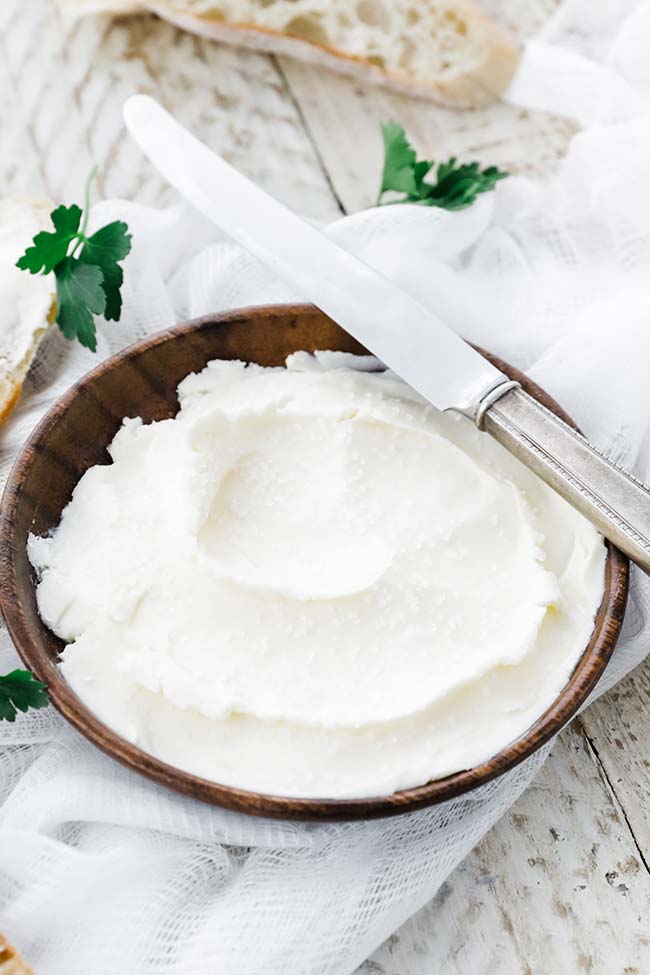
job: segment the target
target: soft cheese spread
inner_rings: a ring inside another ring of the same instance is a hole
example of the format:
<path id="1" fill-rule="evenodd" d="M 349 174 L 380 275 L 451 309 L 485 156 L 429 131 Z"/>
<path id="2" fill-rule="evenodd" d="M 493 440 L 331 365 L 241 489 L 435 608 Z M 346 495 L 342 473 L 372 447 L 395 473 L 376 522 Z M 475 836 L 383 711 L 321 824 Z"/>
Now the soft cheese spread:
<path id="1" fill-rule="evenodd" d="M 38 608 L 47 625 L 66 642 L 61 671 L 82 700 L 119 734 L 173 765 L 221 783 L 275 794 L 334 798 L 382 794 L 476 765 L 525 732 L 557 697 L 589 639 L 603 590 L 605 550 L 602 538 L 585 519 L 465 417 L 437 412 L 393 374 L 378 371 L 376 360 L 333 353 L 297 353 L 284 369 L 215 360 L 179 386 L 180 411 L 174 419 L 147 424 L 127 418 L 109 448 L 113 463 L 86 471 L 51 538 L 30 537 L 29 555 L 39 575 Z"/>

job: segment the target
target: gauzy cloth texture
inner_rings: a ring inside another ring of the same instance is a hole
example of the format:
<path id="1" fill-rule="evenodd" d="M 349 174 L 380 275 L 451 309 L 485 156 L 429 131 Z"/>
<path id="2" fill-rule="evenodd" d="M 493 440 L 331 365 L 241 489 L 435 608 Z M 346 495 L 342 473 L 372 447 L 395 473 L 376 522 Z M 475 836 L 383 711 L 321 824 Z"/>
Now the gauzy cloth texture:
<path id="1" fill-rule="evenodd" d="M 548 755 L 550 745 L 504 776 L 473 793 L 422 811 L 383 821 L 329 825 L 272 822 L 232 813 L 179 796 L 135 775 L 98 751 L 50 708 L 0 723 L 0 929 L 18 945 L 41 975 L 348 975 L 413 912 L 430 900 L 453 869 L 525 789 Z M 650 58 L 650 2 L 567 2 L 527 50 L 508 96 L 511 103 L 577 118 L 581 127 L 555 177 L 543 185 L 512 176 L 466 211 L 456 212 L 397 205 L 356 214 L 327 227 L 327 233 L 413 293 L 458 332 L 523 368 L 565 406 L 599 448 L 644 479 L 650 475 L 650 180 Z M 125 306 L 120 323 L 100 323 L 98 355 L 66 342 L 55 328 L 43 344 L 16 412 L 1 433 L 1 473 L 3 480 L 26 437 L 46 408 L 91 366 L 130 343 L 184 319 L 233 307 L 282 301 L 297 297 L 185 207 L 160 212 L 118 200 L 95 206 L 93 224 L 124 218 L 133 232 L 134 248 L 125 265 Z M 629 606 L 620 643 L 595 694 L 604 693 L 647 653 L 650 580 L 633 569 Z M 0 634 L 0 673 L 18 665 L 5 629 Z"/>

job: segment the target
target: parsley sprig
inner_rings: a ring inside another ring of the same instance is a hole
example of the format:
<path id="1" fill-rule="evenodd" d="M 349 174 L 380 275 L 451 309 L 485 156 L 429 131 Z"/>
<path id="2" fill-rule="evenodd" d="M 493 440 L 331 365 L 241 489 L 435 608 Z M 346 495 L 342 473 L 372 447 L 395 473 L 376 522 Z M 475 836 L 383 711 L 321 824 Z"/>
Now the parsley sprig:
<path id="1" fill-rule="evenodd" d="M 0 719 L 14 722 L 18 711 L 25 712 L 30 709 L 38 709 L 46 707 L 49 703 L 46 685 L 36 679 L 29 671 L 18 669 L 0 677 Z"/>
<path id="2" fill-rule="evenodd" d="M 459 210 L 471 205 L 479 194 L 492 190 L 497 182 L 509 174 L 492 165 L 482 170 L 478 162 L 458 164 L 455 157 L 437 165 L 431 160 L 418 160 L 415 151 L 408 141 L 402 127 L 392 120 L 382 125 L 385 154 L 381 185 L 376 205 L 384 205 L 388 203 L 414 203 L 429 206 L 435 206 L 450 210 Z M 382 198 L 388 191 L 401 194 L 399 198 L 386 201 Z M 425 179 L 433 172 L 435 181 Z"/>
<path id="3" fill-rule="evenodd" d="M 57 207 L 51 214 L 54 232 L 42 231 L 35 236 L 32 244 L 18 260 L 17 267 L 33 274 L 54 272 L 57 292 L 56 322 L 68 340 L 77 339 L 88 348 L 96 352 L 96 332 L 94 316 L 102 314 L 109 320 L 119 321 L 122 306 L 121 291 L 123 271 L 119 263 L 127 256 L 131 248 L 131 238 L 127 224 L 122 221 L 114 221 L 87 237 L 90 188 L 96 172 L 94 168 L 86 181 L 84 209 L 76 205 Z"/>

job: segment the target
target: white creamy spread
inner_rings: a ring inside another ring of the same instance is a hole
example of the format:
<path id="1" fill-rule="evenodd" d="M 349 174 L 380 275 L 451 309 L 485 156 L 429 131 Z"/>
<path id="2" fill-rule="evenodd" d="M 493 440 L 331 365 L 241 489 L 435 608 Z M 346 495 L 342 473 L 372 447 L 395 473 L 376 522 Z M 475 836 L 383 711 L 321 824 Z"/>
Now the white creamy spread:
<path id="1" fill-rule="evenodd" d="M 593 526 L 464 417 L 436 412 L 393 374 L 375 371 L 376 361 L 333 353 L 291 355 L 285 370 L 217 360 L 179 385 L 180 411 L 175 419 L 147 424 L 127 418 L 110 447 L 113 463 L 86 471 L 51 538 L 29 538 L 29 555 L 39 574 L 38 605 L 43 621 L 67 643 L 60 667 L 80 699 L 121 735 L 173 765 L 224 784 L 276 794 L 333 798 L 383 794 L 477 765 L 519 736 L 555 701 L 588 641 L 603 591 L 605 546 Z"/>

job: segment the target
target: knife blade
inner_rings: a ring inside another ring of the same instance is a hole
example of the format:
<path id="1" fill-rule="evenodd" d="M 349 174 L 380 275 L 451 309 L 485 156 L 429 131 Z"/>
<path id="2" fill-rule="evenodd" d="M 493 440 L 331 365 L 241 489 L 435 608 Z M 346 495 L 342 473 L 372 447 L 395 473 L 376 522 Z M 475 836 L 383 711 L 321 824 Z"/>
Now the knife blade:
<path id="1" fill-rule="evenodd" d="M 191 134 L 155 100 L 145 95 L 134 95 L 125 103 L 124 116 L 127 128 L 137 144 L 172 186 L 201 212 L 287 284 L 328 315 L 441 411 L 453 408 L 474 417 L 483 398 L 497 388 L 509 383 L 507 377 L 476 352 L 417 300 L 260 189 Z"/>
<path id="2" fill-rule="evenodd" d="M 128 130 L 147 157 L 183 197 L 278 276 L 344 328 L 437 408 L 457 410 L 471 418 L 559 493 L 645 571 L 650 572 L 650 490 L 605 457 L 574 430 L 479 355 L 420 302 L 279 203 L 211 151 L 150 97 L 136 94 L 126 102 L 123 113 Z"/>

